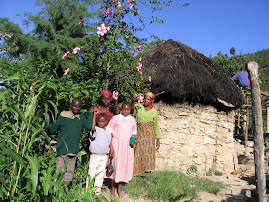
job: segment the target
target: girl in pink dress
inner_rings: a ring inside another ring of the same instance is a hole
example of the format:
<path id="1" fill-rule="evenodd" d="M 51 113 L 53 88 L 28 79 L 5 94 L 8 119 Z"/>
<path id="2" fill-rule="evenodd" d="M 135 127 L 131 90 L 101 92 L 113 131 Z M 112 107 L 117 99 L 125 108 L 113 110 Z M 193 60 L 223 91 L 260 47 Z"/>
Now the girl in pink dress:
<path id="1" fill-rule="evenodd" d="M 108 177 L 111 181 L 112 188 L 111 190 L 113 195 L 115 196 L 115 183 L 119 183 L 117 192 L 120 198 L 121 194 L 122 183 L 127 183 L 131 180 L 133 175 L 134 159 L 134 148 L 130 144 L 130 139 L 132 136 L 137 134 L 137 127 L 135 118 L 130 115 L 131 111 L 131 104 L 127 102 L 123 102 L 121 110 L 121 114 L 113 116 L 108 125 L 109 128 L 112 129 L 111 152 L 113 157 L 112 164 L 114 168 L 114 171 L 112 175 Z"/>

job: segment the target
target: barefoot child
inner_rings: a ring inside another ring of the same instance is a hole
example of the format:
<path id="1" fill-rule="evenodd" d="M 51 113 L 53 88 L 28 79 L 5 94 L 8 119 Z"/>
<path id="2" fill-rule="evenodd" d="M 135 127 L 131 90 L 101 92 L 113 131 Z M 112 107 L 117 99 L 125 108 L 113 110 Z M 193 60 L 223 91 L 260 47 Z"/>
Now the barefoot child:
<path id="1" fill-rule="evenodd" d="M 95 126 L 95 120 L 96 112 L 94 112 L 95 114 L 93 120 L 93 125 L 92 129 L 93 133 L 93 138 L 90 138 L 90 145 L 89 149 L 91 153 L 90 158 L 88 174 L 89 174 L 91 179 L 97 174 L 98 174 L 95 179 L 94 186 L 98 189 L 95 191 L 96 195 L 99 195 L 100 193 L 104 178 L 106 166 L 108 162 L 109 157 L 108 155 L 110 151 L 111 137 L 111 130 L 106 126 L 108 121 L 107 115 L 103 113 L 99 114 L 97 118 L 97 125 L 99 126 Z M 87 177 L 86 182 L 86 189 L 88 189 L 89 179 L 89 177 Z"/>
<path id="2" fill-rule="evenodd" d="M 51 123 L 48 128 L 51 133 L 54 133 L 58 131 L 57 142 L 57 149 L 56 170 L 64 166 L 67 162 L 69 160 L 75 156 L 79 151 L 79 145 L 82 133 L 82 128 L 88 129 L 88 130 L 92 128 L 93 114 L 92 110 L 90 110 L 89 115 L 87 120 L 85 117 L 80 111 L 82 107 L 82 102 L 80 98 L 76 97 L 72 101 L 71 106 L 71 111 L 62 111 L 59 116 L 55 123 Z M 63 170 L 64 176 L 63 181 L 67 182 L 73 180 L 73 174 L 68 172 L 69 171 L 74 172 L 76 162 L 76 158 L 74 160 L 67 164 L 66 169 Z"/>
<path id="3" fill-rule="evenodd" d="M 122 195 L 121 193 L 122 183 L 127 183 L 131 180 L 133 175 L 134 159 L 134 150 L 130 143 L 130 139 L 132 136 L 137 134 L 137 128 L 135 118 L 130 115 L 131 111 L 131 104 L 127 102 L 123 102 L 121 110 L 121 114 L 113 116 L 108 125 L 112 130 L 112 138 L 111 143 L 112 147 L 111 148 L 113 156 L 112 164 L 114 168 L 114 173 L 110 176 L 112 187 L 112 195 L 116 196 L 115 195 L 115 183 L 119 183 L 118 188 L 118 194 L 120 198 Z"/>

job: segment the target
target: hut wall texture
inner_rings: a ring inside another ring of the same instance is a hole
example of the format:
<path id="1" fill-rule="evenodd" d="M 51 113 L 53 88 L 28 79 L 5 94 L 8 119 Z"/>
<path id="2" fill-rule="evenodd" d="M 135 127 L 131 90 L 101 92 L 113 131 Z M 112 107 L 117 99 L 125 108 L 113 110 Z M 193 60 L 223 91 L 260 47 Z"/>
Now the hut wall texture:
<path id="1" fill-rule="evenodd" d="M 234 129 L 234 111 L 226 112 L 221 111 L 219 112 L 213 106 L 197 105 L 194 106 L 186 103 L 183 104 L 167 105 L 162 102 L 154 104 L 159 114 L 159 120 L 162 136 L 160 149 L 156 154 L 156 170 L 178 170 L 185 173 L 191 165 L 196 165 L 198 169 L 198 173 L 202 175 L 211 168 L 211 169 L 225 172 L 230 172 L 237 168 L 237 157 L 234 145 L 233 131 Z"/>

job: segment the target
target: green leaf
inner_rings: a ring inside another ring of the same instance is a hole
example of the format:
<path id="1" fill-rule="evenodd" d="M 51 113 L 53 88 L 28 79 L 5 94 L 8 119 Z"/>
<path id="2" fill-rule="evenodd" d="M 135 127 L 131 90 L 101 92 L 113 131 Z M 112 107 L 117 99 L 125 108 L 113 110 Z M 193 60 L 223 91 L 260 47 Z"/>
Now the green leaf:
<path id="1" fill-rule="evenodd" d="M 5 154 L 17 162 L 24 167 L 25 167 L 25 162 L 23 158 L 17 153 L 10 149 L 5 149 L 1 151 L 3 152 L 1 153 Z"/>
<path id="2" fill-rule="evenodd" d="M 34 137 L 43 131 L 43 128 L 39 128 L 39 129 L 35 131 L 33 135 L 31 136 L 31 140 L 29 144 L 28 143 L 28 148 L 30 151 L 32 144 L 38 139 Z"/>
<path id="3" fill-rule="evenodd" d="M 55 117 L 57 117 L 58 111 L 57 105 L 53 102 L 49 100 L 48 101 L 54 108 L 55 113 Z"/>
<path id="4" fill-rule="evenodd" d="M 19 115 L 26 124 L 27 122 L 22 112 L 18 107 L 17 105 L 13 105 L 12 107 Z"/>
<path id="5" fill-rule="evenodd" d="M 2 173 L 0 173 L 0 183 L 4 184 L 5 186 L 6 183 L 6 179 L 5 181 L 4 174 Z"/>
<path id="6" fill-rule="evenodd" d="M 3 81 L 7 81 L 16 79 L 20 79 L 20 77 L 16 74 L 14 74 L 14 75 L 6 77 L 7 78 L 3 79 Z"/>
<path id="7" fill-rule="evenodd" d="M 30 164 L 31 173 L 32 187 L 32 192 L 34 196 L 35 194 L 38 183 L 38 162 L 36 158 L 34 157 L 29 157 L 27 158 Z"/>
<path id="8" fill-rule="evenodd" d="M 4 99 L 6 94 L 8 93 L 12 93 L 13 92 L 9 89 L 4 90 L 6 91 L 0 92 L 0 100 Z"/>

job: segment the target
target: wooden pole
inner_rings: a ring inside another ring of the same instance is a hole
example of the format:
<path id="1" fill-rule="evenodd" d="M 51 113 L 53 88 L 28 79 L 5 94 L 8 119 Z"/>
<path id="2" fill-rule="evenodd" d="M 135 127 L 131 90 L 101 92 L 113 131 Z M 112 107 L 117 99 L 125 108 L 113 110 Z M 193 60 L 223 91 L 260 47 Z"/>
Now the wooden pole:
<path id="1" fill-rule="evenodd" d="M 246 111 L 246 127 L 244 132 L 245 134 L 245 149 L 247 147 L 248 135 L 249 121 L 249 109 L 247 106 Z"/>
<path id="2" fill-rule="evenodd" d="M 265 175 L 264 154 L 264 148 L 263 127 L 262 113 L 261 104 L 261 97 L 259 81 L 258 74 L 258 63 L 257 63 L 253 61 L 248 63 L 248 70 L 250 74 L 251 86 L 252 108 L 253 127 L 254 143 L 254 152 L 255 166 L 256 184 L 256 188 L 259 202 L 265 202 L 268 200 L 265 198 L 266 194 L 266 180 Z"/>
<path id="3" fill-rule="evenodd" d="M 243 122 L 244 126 L 243 130 L 244 132 L 244 146 L 245 148 L 249 145 L 247 144 L 248 142 L 248 118 L 249 120 L 248 113 L 248 109 L 247 107 L 244 115 L 244 124 Z"/>
<path id="4" fill-rule="evenodd" d="M 269 106 L 267 106 L 267 133 L 269 133 Z"/>

